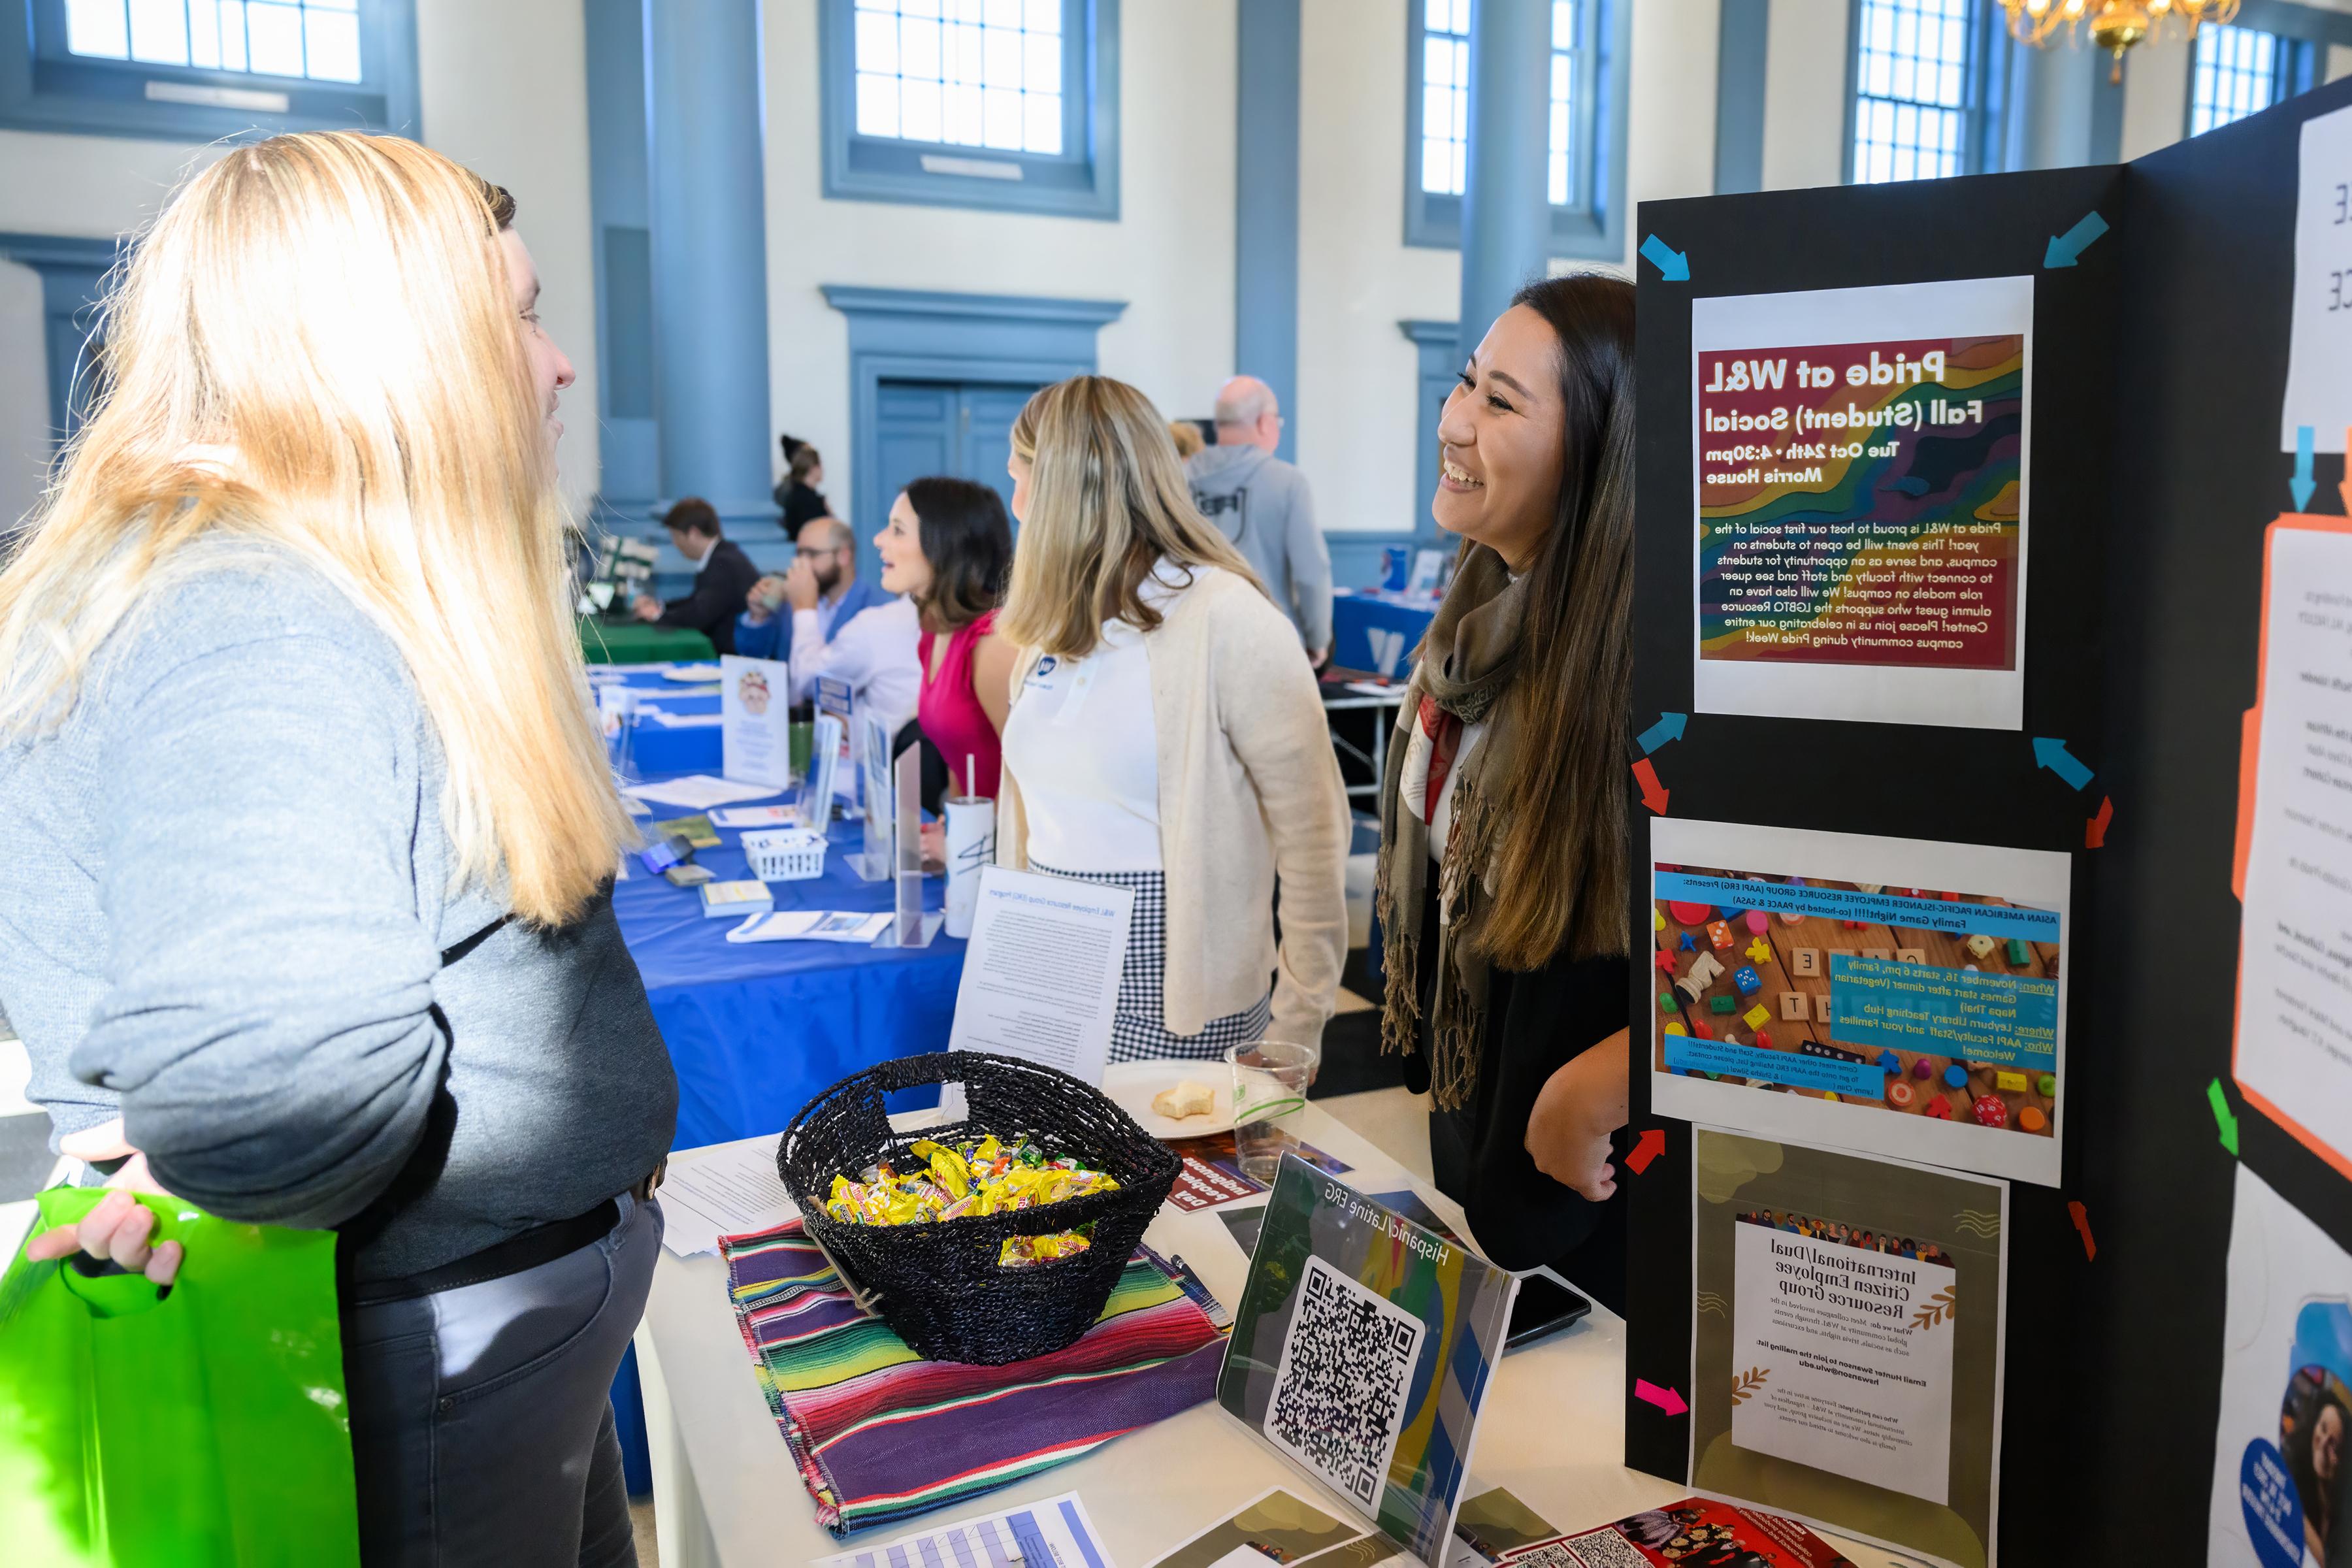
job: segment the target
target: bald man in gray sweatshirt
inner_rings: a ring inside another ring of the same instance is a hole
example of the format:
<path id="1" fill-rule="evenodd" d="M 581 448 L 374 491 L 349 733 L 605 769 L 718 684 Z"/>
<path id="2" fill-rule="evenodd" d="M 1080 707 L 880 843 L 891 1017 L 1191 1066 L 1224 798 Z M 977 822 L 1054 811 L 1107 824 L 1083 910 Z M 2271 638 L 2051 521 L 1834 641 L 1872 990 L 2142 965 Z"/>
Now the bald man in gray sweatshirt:
<path id="1" fill-rule="evenodd" d="M 1274 455 L 1283 426 L 1275 393 L 1263 381 L 1246 375 L 1234 378 L 1220 390 L 1214 407 L 1218 441 L 1186 461 L 1186 473 L 1196 506 L 1237 546 L 1295 627 L 1317 668 L 1328 661 L 1332 643 L 1332 574 L 1328 547 L 1315 519 L 1307 480 L 1296 467 Z"/>

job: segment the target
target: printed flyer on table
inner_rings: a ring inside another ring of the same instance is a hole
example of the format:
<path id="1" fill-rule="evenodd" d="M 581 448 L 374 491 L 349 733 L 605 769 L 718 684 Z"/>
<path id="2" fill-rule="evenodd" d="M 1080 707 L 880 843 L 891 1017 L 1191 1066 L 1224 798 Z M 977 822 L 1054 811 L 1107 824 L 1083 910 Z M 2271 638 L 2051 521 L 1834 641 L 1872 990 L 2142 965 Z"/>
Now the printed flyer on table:
<path id="1" fill-rule="evenodd" d="M 1993 1568 L 2007 1256 L 2006 1183 L 1701 1127 L 1694 1130 L 1693 1317 L 1690 1475 L 1695 1488 L 1961 1568 Z"/>
<path id="2" fill-rule="evenodd" d="M 2050 852 L 1664 818 L 1651 823 L 1653 919 L 1652 1097 L 1657 1113 L 2056 1185 L 2063 1153 L 2069 856 Z"/>
<path id="3" fill-rule="evenodd" d="M 1691 303 L 1696 629 L 1694 701 L 1698 711 L 2011 729 L 2022 723 L 2032 278 L 2018 277 L 1696 300 Z"/>

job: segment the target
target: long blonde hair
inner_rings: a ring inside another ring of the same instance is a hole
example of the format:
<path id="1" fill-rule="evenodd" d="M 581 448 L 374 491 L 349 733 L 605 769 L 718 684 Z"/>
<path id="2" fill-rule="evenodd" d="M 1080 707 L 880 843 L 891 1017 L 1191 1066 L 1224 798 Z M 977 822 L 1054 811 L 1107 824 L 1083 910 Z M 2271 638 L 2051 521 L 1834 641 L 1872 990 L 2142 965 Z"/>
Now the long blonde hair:
<path id="1" fill-rule="evenodd" d="M 110 288 L 103 310 L 105 388 L 0 574 L 0 743 L 52 731 L 83 698 L 102 645 L 129 616 L 215 552 L 190 552 L 200 541 L 293 555 L 322 574 L 378 625 L 403 657 L 448 765 L 440 810 L 456 854 L 455 881 L 501 890 L 518 914 L 543 926 L 573 920 L 611 876 L 619 848 L 634 838 L 584 701 L 584 673 L 569 602 L 565 524 L 541 405 L 497 235 L 513 207 L 499 191 L 441 155 L 400 139 L 334 132 L 280 136 L 233 150 L 179 190 Z"/>
<path id="2" fill-rule="evenodd" d="M 1139 390 L 1098 375 L 1079 375 L 1040 390 L 1028 401 L 1011 429 L 1011 449 L 1031 468 L 1029 510 L 1015 549 L 1010 589 L 998 627 L 1016 645 L 1063 657 L 1082 657 L 1093 650 L 1104 623 L 1118 619 L 1147 632 L 1159 626 L 1162 616 L 1141 597 L 1140 585 L 1163 556 L 1186 568 L 1218 566 L 1264 590 L 1244 556 L 1197 510 L 1164 419 Z"/>

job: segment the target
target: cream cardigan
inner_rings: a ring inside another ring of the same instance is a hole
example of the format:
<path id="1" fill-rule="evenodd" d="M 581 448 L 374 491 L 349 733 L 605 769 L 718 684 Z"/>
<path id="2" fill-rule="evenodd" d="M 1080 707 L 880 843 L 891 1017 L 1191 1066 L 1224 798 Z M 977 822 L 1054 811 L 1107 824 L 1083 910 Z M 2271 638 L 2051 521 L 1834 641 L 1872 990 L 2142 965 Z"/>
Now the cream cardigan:
<path id="1" fill-rule="evenodd" d="M 1194 569 L 1195 582 L 1169 605 L 1162 626 L 1146 636 L 1156 731 L 1161 847 L 1166 886 L 1166 966 L 1162 1022 L 1174 1035 L 1197 1035 L 1210 1021 L 1254 1006 L 1275 972 L 1271 1037 L 1316 1044 L 1333 1008 L 1347 942 L 1344 874 L 1352 824 L 1315 680 L 1289 620 L 1247 580 L 1213 566 Z M 999 789 L 997 863 L 1026 868 L 1026 830 L 1020 785 L 1008 756 Z M 1012 672 L 1012 700 L 1017 704 L 1038 652 L 1023 648 Z M 1282 942 L 1276 947 L 1273 904 L 1276 875 L 1280 878 Z"/>

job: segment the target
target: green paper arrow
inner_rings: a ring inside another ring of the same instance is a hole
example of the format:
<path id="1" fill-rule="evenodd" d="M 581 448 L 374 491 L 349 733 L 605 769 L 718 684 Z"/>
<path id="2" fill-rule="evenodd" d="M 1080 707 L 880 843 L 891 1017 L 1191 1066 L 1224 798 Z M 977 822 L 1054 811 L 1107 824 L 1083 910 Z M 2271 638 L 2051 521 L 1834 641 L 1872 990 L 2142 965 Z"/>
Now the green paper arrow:
<path id="1" fill-rule="evenodd" d="M 2239 1154 L 2238 1120 L 2232 1112 L 2222 1086 L 2217 1078 L 2209 1083 L 2208 1097 L 2218 1126 L 2220 1142 L 2234 1158 Z"/>

